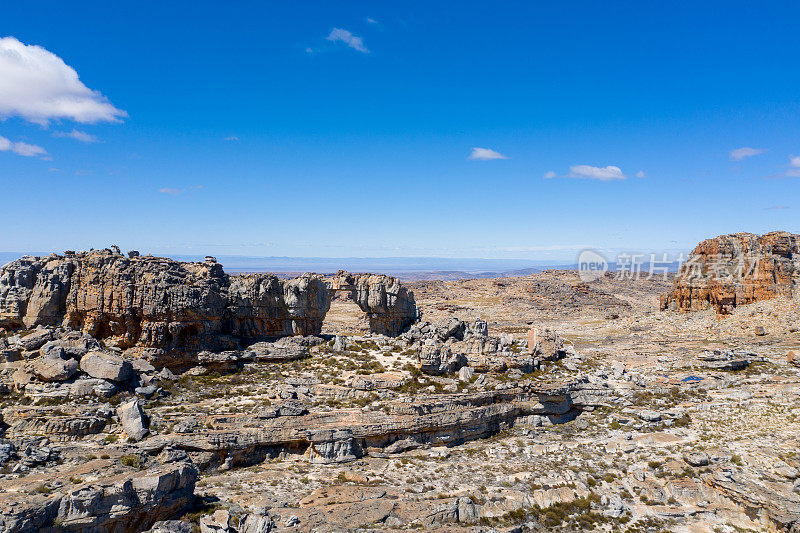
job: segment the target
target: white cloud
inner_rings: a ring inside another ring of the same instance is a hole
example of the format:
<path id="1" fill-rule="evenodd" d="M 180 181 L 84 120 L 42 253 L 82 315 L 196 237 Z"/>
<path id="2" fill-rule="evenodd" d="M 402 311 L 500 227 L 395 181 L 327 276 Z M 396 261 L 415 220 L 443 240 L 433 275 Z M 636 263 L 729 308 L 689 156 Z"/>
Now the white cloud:
<path id="1" fill-rule="evenodd" d="M 568 177 L 573 178 L 593 179 L 602 181 L 619 180 L 627 179 L 619 167 L 615 166 L 598 167 L 587 165 L 577 165 L 575 166 L 570 166 L 570 172 Z"/>
<path id="2" fill-rule="evenodd" d="M 78 141 L 86 143 L 96 143 L 100 140 L 95 136 L 79 130 L 74 129 L 70 132 L 57 132 L 53 135 L 57 137 L 67 138 L 71 138 Z"/>
<path id="3" fill-rule="evenodd" d="M 800 167 L 800 156 L 790 156 L 790 166 L 795 167 Z"/>
<path id="4" fill-rule="evenodd" d="M 547 179 L 551 179 L 557 177 L 557 175 L 553 170 L 546 172 L 543 176 L 543 178 Z"/>
<path id="5" fill-rule="evenodd" d="M 766 152 L 766 149 L 758 149 L 747 147 L 743 147 L 729 151 L 729 156 L 732 161 L 740 161 L 746 158 L 762 154 Z"/>
<path id="6" fill-rule="evenodd" d="M 223 139 L 224 141 L 233 142 L 238 142 L 240 139 L 236 136 L 228 136 Z"/>
<path id="7" fill-rule="evenodd" d="M 115 122 L 127 117 L 127 113 L 114 107 L 103 95 L 90 89 L 81 82 L 76 71 L 56 55 L 39 46 L 24 44 L 12 37 L 0 38 L 0 116 L 19 116 L 31 122 L 45 125 L 52 119 L 70 119 L 80 123 Z"/>
<path id="8" fill-rule="evenodd" d="M 377 24 L 378 22 L 377 20 L 368 17 L 368 18 L 365 19 L 367 23 L 372 24 Z"/>
<path id="9" fill-rule="evenodd" d="M 473 160 L 489 160 L 504 159 L 508 159 L 508 157 L 502 154 L 491 149 L 485 148 L 473 147 L 471 153 L 468 157 L 468 159 Z"/>
<path id="10" fill-rule="evenodd" d="M 327 37 L 327 40 L 334 42 L 341 41 L 351 48 L 363 53 L 369 53 L 369 50 L 364 46 L 362 38 L 354 35 L 349 31 L 341 28 L 334 28 Z"/>
<path id="11" fill-rule="evenodd" d="M 43 157 L 47 156 L 47 151 L 40 146 L 30 144 L 23 142 L 13 142 L 4 137 L 0 136 L 0 152 L 9 151 L 21 156 L 30 157 Z"/>
<path id="12" fill-rule="evenodd" d="M 642 170 L 641 170 L 637 172 L 636 177 L 639 178 L 644 178 L 646 177 L 646 173 Z"/>

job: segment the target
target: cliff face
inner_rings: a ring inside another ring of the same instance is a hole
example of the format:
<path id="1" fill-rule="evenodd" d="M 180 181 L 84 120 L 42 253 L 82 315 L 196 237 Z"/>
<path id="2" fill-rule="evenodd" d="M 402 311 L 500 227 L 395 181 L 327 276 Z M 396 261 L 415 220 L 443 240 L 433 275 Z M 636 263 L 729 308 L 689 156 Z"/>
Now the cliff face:
<path id="1" fill-rule="evenodd" d="M 212 257 L 201 263 L 189 263 L 154 257 L 124 256 L 116 249 L 35 258 L 28 256 L 12 262 L 0 269 L 0 327 L 65 326 L 82 331 L 123 348 L 139 347 L 164 350 L 223 349 L 250 338 L 319 334 L 331 301 L 332 290 L 350 290 L 360 308 L 368 314 L 373 331 L 395 336 L 418 317 L 413 295 L 394 278 L 379 275 L 338 273 L 332 282 L 312 273 L 287 281 L 268 274 L 255 274 L 230 277 Z"/>
<path id="2" fill-rule="evenodd" d="M 720 314 L 729 314 L 736 306 L 781 296 L 791 297 L 797 295 L 800 282 L 800 236 L 786 232 L 773 232 L 760 236 L 748 233 L 739 233 L 721 236 L 701 242 L 691 253 L 687 261 L 682 266 L 676 278 L 673 291 L 661 297 L 661 308 L 688 311 L 713 308 Z"/>

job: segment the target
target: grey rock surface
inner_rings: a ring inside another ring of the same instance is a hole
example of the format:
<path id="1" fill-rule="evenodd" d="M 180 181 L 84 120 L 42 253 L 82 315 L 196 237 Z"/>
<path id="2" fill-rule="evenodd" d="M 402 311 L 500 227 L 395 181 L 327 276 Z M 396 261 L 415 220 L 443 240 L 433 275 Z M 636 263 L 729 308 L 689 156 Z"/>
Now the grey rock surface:
<path id="1" fill-rule="evenodd" d="M 94 350 L 83 356 L 80 361 L 80 367 L 83 372 L 94 378 L 102 379 L 117 382 L 123 382 L 129 380 L 134 374 L 131 363 L 119 356 L 106 352 Z"/>
<path id="2" fill-rule="evenodd" d="M 127 435 L 135 441 L 140 441 L 148 434 L 148 426 L 144 412 L 140 405 L 138 400 L 134 399 L 120 405 L 117 409 L 117 414 L 124 429 Z"/>

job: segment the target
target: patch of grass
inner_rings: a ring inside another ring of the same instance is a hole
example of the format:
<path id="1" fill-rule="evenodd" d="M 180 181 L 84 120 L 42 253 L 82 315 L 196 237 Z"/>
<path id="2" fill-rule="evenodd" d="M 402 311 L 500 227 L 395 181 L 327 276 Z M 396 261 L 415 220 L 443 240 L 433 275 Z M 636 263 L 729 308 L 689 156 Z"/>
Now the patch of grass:
<path id="1" fill-rule="evenodd" d="M 139 456 L 135 454 L 131 454 L 120 457 L 120 461 L 123 465 L 136 468 L 141 468 L 141 462 Z"/>

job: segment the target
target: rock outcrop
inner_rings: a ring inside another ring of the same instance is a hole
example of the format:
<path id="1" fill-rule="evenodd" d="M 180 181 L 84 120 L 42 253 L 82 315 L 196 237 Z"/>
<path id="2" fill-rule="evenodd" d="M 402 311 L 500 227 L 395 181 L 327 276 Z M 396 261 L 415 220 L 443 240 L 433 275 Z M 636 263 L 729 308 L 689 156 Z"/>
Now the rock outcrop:
<path id="1" fill-rule="evenodd" d="M 8 264 L 0 270 L 0 327 L 65 326 L 122 349 L 134 348 L 152 357 L 207 349 L 219 351 L 239 349 L 240 341 L 282 336 L 319 334 L 334 291 L 348 291 L 368 317 L 373 332 L 397 336 L 419 317 L 413 295 L 394 278 L 382 275 L 337 273 L 330 281 L 313 273 L 289 280 L 282 280 L 271 274 L 228 276 L 214 258 L 194 263 L 135 254 L 125 257 L 115 248 L 35 258 L 27 256 Z M 46 329 L 26 340 L 28 351 L 53 340 L 51 332 Z"/>
<path id="2" fill-rule="evenodd" d="M 489 335 L 487 323 L 481 319 L 471 323 L 453 317 L 434 324 L 427 322 L 418 322 L 401 336 L 412 348 L 417 350 L 417 363 L 422 372 L 428 374 L 447 374 L 468 367 L 478 372 L 503 372 L 512 368 L 527 374 L 539 368 L 542 362 L 561 359 L 573 351 L 572 347 L 565 344 L 557 332 L 546 328 L 539 332 L 534 328 L 529 336 L 529 340 L 518 342 L 506 333 L 496 336 Z"/>
<path id="3" fill-rule="evenodd" d="M 384 275 L 368 274 L 352 274 L 340 270 L 332 279 L 329 284 L 330 290 L 349 292 L 361 310 L 365 312 L 368 318 L 371 332 L 393 336 L 399 335 L 419 318 L 419 313 L 416 307 L 413 292 L 402 286 L 397 278 Z"/>
<path id="4" fill-rule="evenodd" d="M 760 236 L 748 233 L 739 233 L 721 236 L 701 242 L 691 253 L 688 259 L 681 267 L 671 292 L 661 297 L 661 309 L 668 310 L 694 311 L 712 308 L 721 314 L 729 314 L 737 306 L 782 296 L 791 297 L 797 295 L 800 278 L 800 236 L 786 232 L 773 232 Z"/>
<path id="5" fill-rule="evenodd" d="M 113 531 L 126 532 L 143 531 L 157 521 L 173 517 L 193 503 L 197 470 L 191 463 L 180 462 L 130 474 L 124 474 L 93 483 L 87 482 L 50 495 L 38 494 L 30 496 L 18 487 L 10 487 L 0 499 L 0 530 L 27 533 L 42 531 Z"/>
<path id="6" fill-rule="evenodd" d="M 227 459 L 229 465 L 246 466 L 283 452 L 304 452 L 313 463 L 339 463 L 352 461 L 371 453 L 389 453 L 424 445 L 442 445 L 485 437 L 514 424 L 516 420 L 546 419 L 555 424 L 572 420 L 586 408 L 606 404 L 610 390 L 584 380 L 575 380 L 570 382 L 547 384 L 520 381 L 516 386 L 501 390 L 447 396 L 445 400 L 435 395 L 422 395 L 410 401 L 406 399 L 388 403 L 385 411 L 363 411 L 359 409 L 343 409 L 332 412 L 281 412 L 233 414 L 208 418 L 212 431 L 200 426 L 151 439 L 150 448 L 155 449 L 161 446 L 182 449 L 197 457 L 197 464 L 204 459 L 211 464 L 220 464 Z M 392 443 L 408 440 L 407 446 L 391 448 Z"/>

